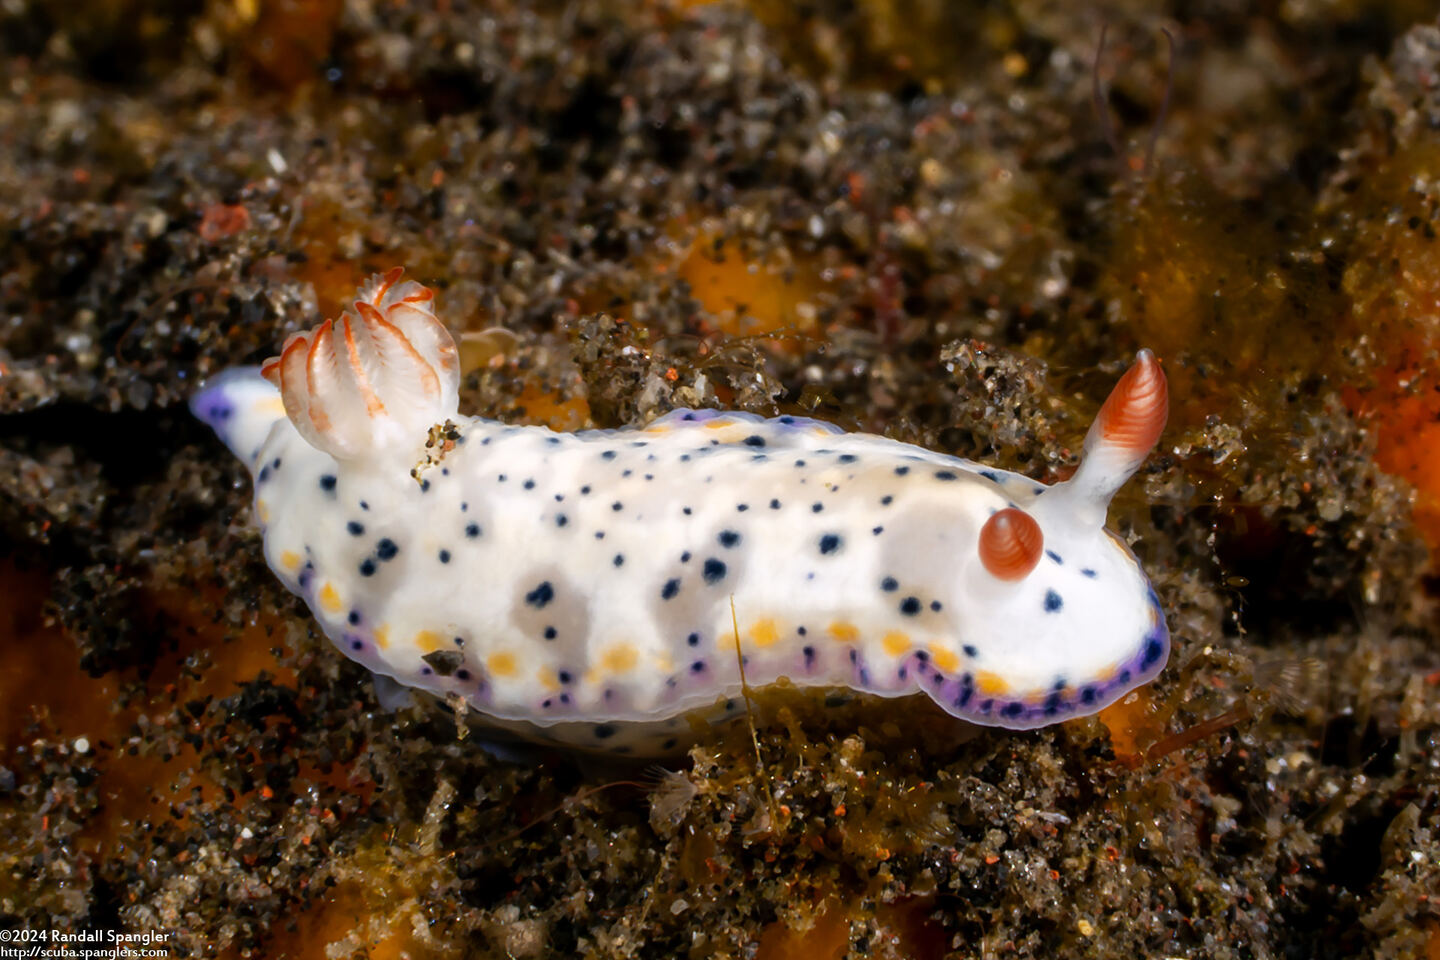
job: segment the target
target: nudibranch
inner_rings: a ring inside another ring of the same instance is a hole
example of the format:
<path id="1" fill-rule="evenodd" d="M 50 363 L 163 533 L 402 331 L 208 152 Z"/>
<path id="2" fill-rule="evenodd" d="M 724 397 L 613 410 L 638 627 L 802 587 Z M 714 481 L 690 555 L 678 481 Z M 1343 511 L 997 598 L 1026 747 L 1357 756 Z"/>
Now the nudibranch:
<path id="1" fill-rule="evenodd" d="M 303 597 L 336 647 L 375 673 L 447 699 L 460 698 L 489 723 L 536 740 L 625 753 L 660 754 L 691 738 L 685 715 L 698 712 L 716 722 L 743 709 L 741 667 L 751 689 L 787 679 L 796 686 L 842 688 L 888 697 L 922 692 L 957 718 L 1020 730 L 1096 712 L 1162 670 L 1170 640 L 1156 596 L 1127 544 L 1105 527 L 1108 502 L 1157 444 L 1168 409 L 1166 378 L 1152 353 L 1142 350 L 1102 407 L 1085 440 L 1082 463 L 1070 479 L 1049 486 L 1007 471 L 800 417 L 677 408 L 642 428 L 562 433 L 458 415 L 459 370 L 454 342 L 434 312 L 432 292 L 395 271 L 372 279 L 342 317 L 288 338 L 278 358 L 215 377 L 194 396 L 191 408 L 250 469 L 266 559 L 288 588 Z"/>

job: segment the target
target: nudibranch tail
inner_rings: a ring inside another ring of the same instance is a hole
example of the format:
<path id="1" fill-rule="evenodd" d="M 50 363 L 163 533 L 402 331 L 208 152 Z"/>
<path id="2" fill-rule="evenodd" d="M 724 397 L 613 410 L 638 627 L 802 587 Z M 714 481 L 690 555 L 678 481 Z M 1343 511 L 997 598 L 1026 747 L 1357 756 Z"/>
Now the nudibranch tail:
<path id="1" fill-rule="evenodd" d="M 303 438 L 314 447 L 344 461 L 362 458 L 409 438 L 421 442 L 428 428 L 458 413 L 459 366 L 453 339 L 431 308 L 434 293 L 414 281 L 400 283 L 400 267 L 367 283 L 352 309 L 308 332 L 293 334 L 286 342 L 279 357 L 266 361 L 260 372 L 281 391 L 285 411 Z"/>
<path id="2" fill-rule="evenodd" d="M 1004 581 L 1018 581 L 1028 576 L 1038 563 L 1043 551 L 1043 534 L 1037 522 L 1028 514 L 1016 508 L 1006 508 L 992 515 L 982 527 L 978 538 L 978 550 L 983 566 L 995 578 Z"/>
<path id="3" fill-rule="evenodd" d="M 1110 500 L 1123 484 L 1135 473 L 1158 442 L 1168 417 L 1168 385 L 1159 362 L 1149 349 L 1138 351 L 1135 362 L 1122 376 L 1103 405 L 1087 434 L 1080 468 L 1070 480 L 1055 487 L 1047 497 L 1053 506 L 1062 499 L 1087 523 L 1103 525 Z"/>
<path id="4" fill-rule="evenodd" d="M 274 425 L 286 416 L 279 392 L 261 375 L 260 368 L 251 366 L 229 369 L 207 380 L 190 399 L 191 412 L 200 420 L 210 426 L 233 453 L 256 473 L 258 453 Z"/>

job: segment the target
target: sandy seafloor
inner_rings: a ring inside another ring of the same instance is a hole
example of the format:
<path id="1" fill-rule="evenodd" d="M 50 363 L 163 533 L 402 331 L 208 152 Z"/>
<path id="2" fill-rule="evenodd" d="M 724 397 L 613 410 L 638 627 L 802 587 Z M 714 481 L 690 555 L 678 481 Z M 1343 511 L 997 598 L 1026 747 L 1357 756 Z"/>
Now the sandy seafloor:
<path id="1" fill-rule="evenodd" d="M 1130 957 L 1259 958 L 1440 957 L 1440 658 L 1431 552 L 1440 542 L 1440 32 L 1429 4 L 1309 0 L 1098 5 L 862 0 L 795 3 L 471 3 L 464 0 L 7 0 L 0 16 L 0 930 L 164 932 L 168 955 L 244 957 Z M 749 727 L 706 740 L 664 772 L 599 767 L 553 752 L 519 765 L 492 759 L 431 703 L 387 713 L 363 671 L 336 653 L 264 566 L 243 470 L 183 406 L 203 376 L 270 355 L 287 334 L 335 313 L 368 272 L 400 264 L 431 286 L 465 357 L 464 412 L 568 429 L 639 424 L 683 404 L 808 414 L 1056 481 L 1069 473 L 1089 419 L 1133 351 L 1147 345 L 1165 360 L 1174 406 L 1160 450 L 1114 504 L 1110 519 L 1151 573 L 1176 642 L 1169 669 L 1105 714 L 1025 734 L 961 727 L 920 698 L 830 711 L 805 698 L 761 696 Z"/>

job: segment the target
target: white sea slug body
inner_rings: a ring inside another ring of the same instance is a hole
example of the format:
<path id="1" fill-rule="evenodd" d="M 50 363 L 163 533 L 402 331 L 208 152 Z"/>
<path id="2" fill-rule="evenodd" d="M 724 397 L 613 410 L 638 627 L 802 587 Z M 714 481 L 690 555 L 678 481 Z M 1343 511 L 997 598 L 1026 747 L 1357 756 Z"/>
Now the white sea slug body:
<path id="1" fill-rule="evenodd" d="M 795 685 L 848 688 L 888 697 L 922 691 L 955 716 L 983 724 L 1026 729 L 1094 712 L 1161 671 L 1170 647 L 1163 613 L 1132 553 L 1104 527 L 1108 502 L 1157 442 L 1168 409 L 1164 374 L 1147 350 L 1125 374 L 1092 426 L 1079 472 L 1055 486 L 878 436 L 847 433 L 817 420 L 677 409 L 641 429 L 566 434 L 457 415 L 458 365 L 450 336 L 431 310 L 431 293 L 395 271 L 362 289 L 354 311 L 291 339 L 265 367 L 228 371 L 194 396 L 191 407 L 251 469 L 267 561 L 289 588 L 305 598 L 326 633 L 343 652 L 376 673 L 441 696 L 457 695 L 494 724 L 540 739 L 617 752 L 656 753 L 687 739 L 689 711 L 719 718 L 736 710 L 741 687 L 732 602 L 748 686 L 757 689 L 786 676 Z M 444 456 L 426 467 L 426 441 L 451 420 Z"/>

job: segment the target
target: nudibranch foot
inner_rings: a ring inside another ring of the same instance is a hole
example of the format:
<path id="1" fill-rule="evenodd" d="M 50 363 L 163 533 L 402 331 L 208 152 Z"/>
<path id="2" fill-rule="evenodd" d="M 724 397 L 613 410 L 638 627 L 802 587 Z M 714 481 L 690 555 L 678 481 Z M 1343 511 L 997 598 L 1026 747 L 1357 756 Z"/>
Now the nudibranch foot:
<path id="1" fill-rule="evenodd" d="M 1021 730 L 1095 712 L 1161 671 L 1170 643 L 1162 611 L 1134 555 L 1104 524 L 1108 502 L 1158 442 L 1168 407 L 1164 372 L 1149 351 L 1141 351 L 1100 410 L 1073 478 L 1051 486 L 1005 471 L 877 436 L 846 433 L 820 420 L 676 409 L 643 428 L 566 434 L 459 415 L 455 350 L 426 289 L 392 271 L 363 287 L 352 310 L 290 340 L 264 368 L 223 374 L 198 392 L 191 406 L 250 468 L 267 561 L 287 587 L 303 597 L 336 647 L 378 675 L 466 705 L 489 723 L 529 739 L 620 753 L 665 753 L 690 740 L 692 713 L 721 723 L 742 709 L 741 661 L 749 687 L 836 688 L 890 697 L 922 692 L 957 718 Z"/>

